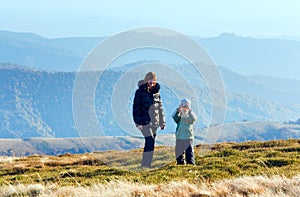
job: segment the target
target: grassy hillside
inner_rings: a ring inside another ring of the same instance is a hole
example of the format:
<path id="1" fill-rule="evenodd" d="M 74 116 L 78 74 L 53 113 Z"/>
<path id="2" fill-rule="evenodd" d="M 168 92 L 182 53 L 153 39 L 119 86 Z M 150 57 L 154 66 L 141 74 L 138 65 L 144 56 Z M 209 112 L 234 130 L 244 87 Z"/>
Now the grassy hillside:
<path id="1" fill-rule="evenodd" d="M 232 194 L 249 195 L 261 195 L 273 188 L 272 192 L 277 195 L 281 194 L 289 196 L 293 192 L 299 195 L 300 177 L 300 140 L 296 139 L 260 142 L 256 141 L 240 143 L 220 143 L 213 146 L 195 147 L 196 159 L 196 165 L 176 166 L 173 147 L 156 146 L 153 169 L 140 169 L 142 149 L 137 149 L 129 151 L 115 151 L 97 152 L 86 154 L 66 154 L 58 156 L 48 156 L 10 157 L 1 157 L 0 162 L 0 196 L 18 195 L 32 195 L 38 193 L 42 194 L 63 196 L 76 195 L 76 192 L 97 192 L 100 196 L 109 190 L 114 191 L 123 188 L 123 196 L 142 196 L 148 194 L 154 196 L 155 192 L 161 192 L 166 190 L 163 196 L 204 196 L 201 194 L 210 194 L 207 196 L 224 196 Z M 114 196 L 114 192 L 110 192 L 110 196 Z M 223 190 L 215 190 L 218 188 Z"/>

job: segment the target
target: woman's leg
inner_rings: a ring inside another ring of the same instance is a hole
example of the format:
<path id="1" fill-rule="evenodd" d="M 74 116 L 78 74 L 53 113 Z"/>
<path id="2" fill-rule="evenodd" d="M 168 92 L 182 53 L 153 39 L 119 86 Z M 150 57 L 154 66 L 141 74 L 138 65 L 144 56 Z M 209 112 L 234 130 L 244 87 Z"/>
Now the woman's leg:
<path id="1" fill-rule="evenodd" d="M 142 132 L 144 136 L 145 140 L 145 142 L 143 154 L 142 161 L 141 165 L 144 167 L 150 168 L 151 167 L 151 163 L 153 158 L 154 150 L 155 140 L 156 134 L 152 134 L 155 133 L 157 133 L 156 132 L 155 128 L 154 128 L 149 125 L 145 125 L 143 130 Z"/>

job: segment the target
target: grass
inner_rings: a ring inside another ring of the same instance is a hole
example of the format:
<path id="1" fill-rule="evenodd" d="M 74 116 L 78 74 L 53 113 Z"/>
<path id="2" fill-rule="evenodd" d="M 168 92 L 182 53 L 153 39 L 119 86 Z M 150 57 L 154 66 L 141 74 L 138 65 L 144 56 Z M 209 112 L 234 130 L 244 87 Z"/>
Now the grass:
<path id="1" fill-rule="evenodd" d="M 37 155 L 33 156 L 9 159 L 8 157 L 0 159 L 0 190 L 12 186 L 19 187 L 23 186 L 27 192 L 29 185 L 38 185 L 43 188 L 51 186 L 58 188 L 75 187 L 75 188 L 98 187 L 109 184 L 124 183 L 130 185 L 134 184 L 147 185 L 169 185 L 172 183 L 188 183 L 197 188 L 204 183 L 209 187 L 217 183 L 227 180 L 236 180 L 242 177 L 268 177 L 271 179 L 275 176 L 292 180 L 300 174 L 300 140 L 294 139 L 282 140 L 262 142 L 255 141 L 240 143 L 223 143 L 215 144 L 210 150 L 203 154 L 201 145 L 195 147 L 195 155 L 196 165 L 175 165 L 174 147 L 168 147 L 160 146 L 156 147 L 153 162 L 153 169 L 147 170 L 140 168 L 142 149 L 138 149 L 129 151 L 114 151 L 98 152 L 83 154 L 66 154 L 58 156 Z M 298 183 L 300 187 L 300 179 Z"/>
<path id="2" fill-rule="evenodd" d="M 187 181 L 163 183 L 159 184 L 145 184 L 129 182 L 115 181 L 111 181 L 105 184 L 97 184 L 90 186 L 81 187 L 67 186 L 59 186 L 55 184 L 46 185 L 46 186 L 40 184 L 26 185 L 21 184 L 14 186 L 3 186 L 0 191 L 0 196 L 68 196 L 93 196 L 110 197 L 129 196 L 140 197 L 144 196 L 151 197 L 155 197 L 159 196 L 166 197 L 172 197 L 176 196 L 187 197 L 209 197 L 254 196 L 269 196 L 276 197 L 299 196 L 300 192 L 299 184 L 300 182 L 300 176 L 289 179 L 285 177 L 279 176 L 268 177 L 264 176 L 260 176 L 252 177 L 246 176 L 233 179 L 226 179 L 210 184 L 195 184 L 187 182 Z"/>

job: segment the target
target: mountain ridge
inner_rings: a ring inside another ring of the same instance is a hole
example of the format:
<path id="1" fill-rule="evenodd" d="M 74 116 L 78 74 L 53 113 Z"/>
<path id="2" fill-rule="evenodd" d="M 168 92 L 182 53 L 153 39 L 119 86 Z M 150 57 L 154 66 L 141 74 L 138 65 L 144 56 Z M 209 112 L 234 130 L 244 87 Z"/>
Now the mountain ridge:
<path id="1" fill-rule="evenodd" d="M 50 137 L 49 136 L 61 138 L 70 137 L 79 137 L 73 118 L 72 107 L 72 94 L 74 81 L 76 76 L 76 72 L 59 72 L 39 71 L 27 69 L 17 69 L 19 66 L 12 65 L 0 66 L 0 81 L 2 85 L 0 92 L 0 118 L 1 122 L 0 127 L 2 131 L 0 134 L 2 138 Z M 259 120 L 266 120 L 284 122 L 296 120 L 300 117 L 300 106 L 295 104 L 284 104 L 272 102 L 259 96 L 253 96 L 240 92 L 232 92 L 227 90 L 227 101 L 225 123 L 246 120 L 250 121 Z M 104 129 L 105 135 L 122 136 L 127 135 L 127 131 L 123 131 L 119 128 L 114 119 L 112 109 L 108 106 L 111 106 L 111 93 L 113 92 L 114 84 L 125 72 L 115 69 L 107 71 L 100 85 L 103 89 L 96 89 L 95 98 L 96 112 L 100 122 Z M 177 98 L 162 84 L 162 92 L 164 95 L 164 103 L 167 119 L 171 127 L 164 132 L 168 133 L 172 132 L 172 121 L 169 115 L 177 105 Z M 210 112 L 205 110 L 210 108 L 209 100 L 207 100 L 205 90 L 200 98 L 204 105 L 200 112 L 201 115 L 199 125 L 205 126 L 205 120 Z"/>
<path id="2" fill-rule="evenodd" d="M 191 37 L 200 44 L 210 55 L 216 64 L 245 75 L 262 74 L 269 76 L 281 77 L 300 80 L 299 76 L 295 74 L 300 66 L 300 42 L 275 38 L 271 38 L 265 39 L 239 36 L 234 34 L 224 33 L 216 37 L 206 38 L 195 36 Z M 18 33 L 6 31 L 0 31 L 0 48 L 2 52 L 0 55 L 0 62 L 18 64 L 53 70 L 68 71 L 73 71 L 78 70 L 80 65 L 87 54 L 102 41 L 108 37 L 73 37 L 49 39 L 32 33 Z"/>

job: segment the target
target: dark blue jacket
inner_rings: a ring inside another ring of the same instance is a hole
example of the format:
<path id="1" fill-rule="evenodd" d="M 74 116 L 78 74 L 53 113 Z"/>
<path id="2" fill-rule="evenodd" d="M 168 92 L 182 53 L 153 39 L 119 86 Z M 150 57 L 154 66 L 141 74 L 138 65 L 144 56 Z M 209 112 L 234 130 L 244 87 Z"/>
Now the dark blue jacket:
<path id="1" fill-rule="evenodd" d="M 165 119 L 163 110 L 162 106 L 162 102 L 159 91 L 161 86 L 157 83 L 150 91 L 146 83 L 139 86 L 135 93 L 133 107 L 133 118 L 136 125 L 146 125 L 150 123 L 150 122 L 155 126 L 159 127 L 165 126 Z"/>

